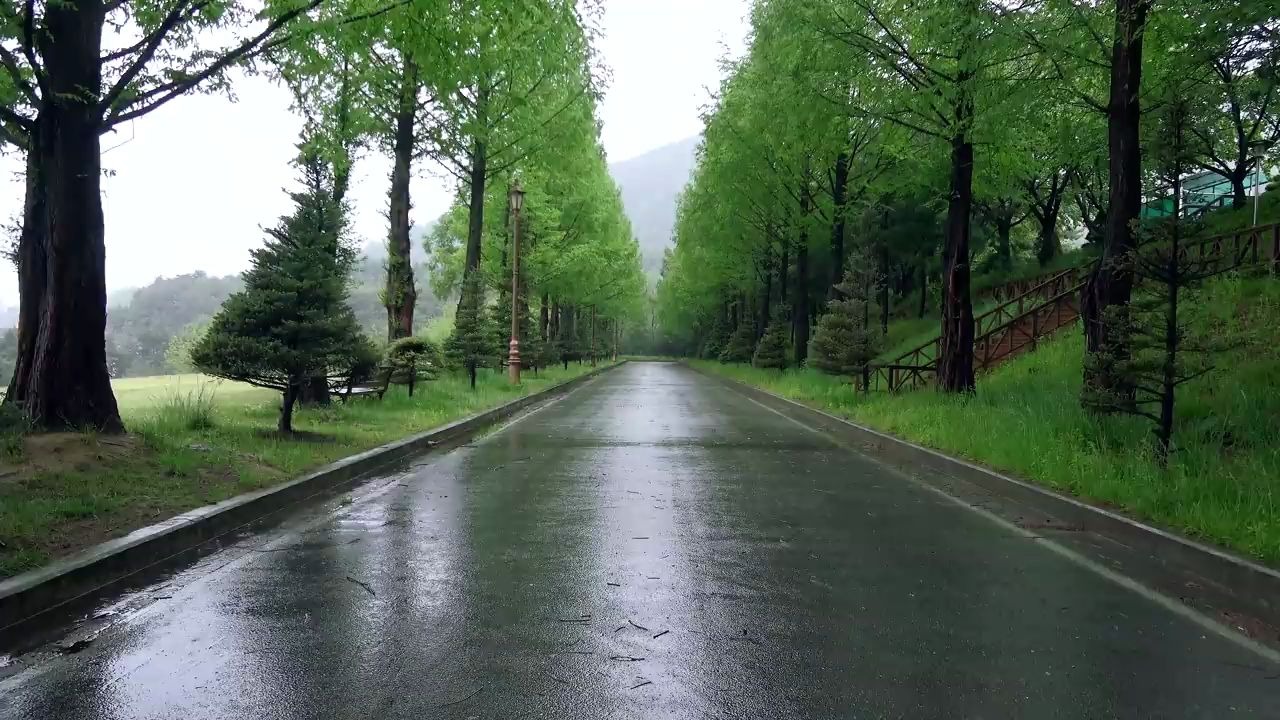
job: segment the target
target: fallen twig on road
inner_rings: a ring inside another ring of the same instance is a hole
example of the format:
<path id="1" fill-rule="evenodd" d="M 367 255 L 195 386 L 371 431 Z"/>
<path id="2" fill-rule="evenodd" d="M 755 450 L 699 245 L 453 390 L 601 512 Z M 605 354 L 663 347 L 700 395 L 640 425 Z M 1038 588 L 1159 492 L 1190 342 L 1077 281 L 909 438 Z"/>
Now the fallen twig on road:
<path id="1" fill-rule="evenodd" d="M 656 639 L 670 632 L 669 630 L 664 630 L 652 636 L 653 639 Z"/>
<path id="2" fill-rule="evenodd" d="M 463 703 L 475 697 L 483 691 L 484 687 L 482 686 L 473 692 L 465 697 L 458 700 L 452 701 L 439 706 L 440 707 L 447 707 Z"/>
<path id="3" fill-rule="evenodd" d="M 358 585 L 366 591 L 372 596 L 376 597 L 377 595 L 370 585 L 364 582 L 347 575 L 346 580 Z"/>
<path id="4" fill-rule="evenodd" d="M 592 618 L 591 614 L 585 614 L 575 618 L 557 618 L 557 622 L 570 623 L 589 624 L 592 622 Z"/>
<path id="5" fill-rule="evenodd" d="M 648 633 L 649 629 L 640 625 L 629 619 L 628 618 L 628 623 L 637 628 Z"/>
<path id="6" fill-rule="evenodd" d="M 645 681 L 632 686 L 628 689 L 633 690 L 644 686 L 653 684 L 652 681 L 645 680 Z"/>

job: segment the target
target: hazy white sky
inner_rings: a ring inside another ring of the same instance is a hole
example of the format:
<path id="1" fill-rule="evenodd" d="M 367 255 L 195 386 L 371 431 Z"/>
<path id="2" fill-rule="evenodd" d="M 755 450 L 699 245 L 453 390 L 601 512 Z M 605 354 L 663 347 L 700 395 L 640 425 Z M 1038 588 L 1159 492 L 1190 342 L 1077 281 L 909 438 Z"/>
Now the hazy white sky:
<path id="1" fill-rule="evenodd" d="M 201 270 L 217 275 L 239 272 L 248 264 L 248 250 L 261 244 L 261 225 L 270 225 L 289 208 L 283 188 L 291 184 L 293 170 L 290 165 L 301 123 L 290 113 L 288 92 L 261 78 L 246 78 L 236 84 L 237 103 L 207 95 L 181 98 L 103 140 L 105 168 L 113 174 L 103 182 L 109 289 L 147 285 L 156 277 Z M 747 29 L 748 0 L 607 0 L 602 53 L 614 76 L 601 110 L 604 122 L 603 141 L 612 162 L 697 134 L 701 127 L 699 113 L 719 81 L 718 61 L 724 53 L 741 54 Z M 381 240 L 386 233 L 385 208 L 390 164 L 382 157 L 366 157 L 355 168 L 352 196 L 355 230 L 363 241 Z M 454 184 L 425 167 L 412 186 L 414 223 L 428 222 L 448 208 Z M 18 215 L 22 204 L 21 163 L 17 157 L 0 157 L 0 221 Z M 16 273 L 8 263 L 0 273 L 0 305 L 17 305 Z"/>

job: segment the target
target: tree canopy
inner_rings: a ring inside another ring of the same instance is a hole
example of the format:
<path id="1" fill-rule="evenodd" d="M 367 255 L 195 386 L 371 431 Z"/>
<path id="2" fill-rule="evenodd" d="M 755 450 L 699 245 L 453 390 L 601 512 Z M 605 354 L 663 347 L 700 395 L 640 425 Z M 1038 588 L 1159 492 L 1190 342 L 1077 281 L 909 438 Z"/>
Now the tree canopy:
<path id="1" fill-rule="evenodd" d="M 1258 166 L 1257 147 L 1275 143 L 1276 126 L 1277 17 L 1267 2 L 1033 0 L 1016 4 L 981 0 L 759 0 L 753 4 L 748 52 L 729 69 L 707 114 L 696 170 L 679 203 L 674 250 L 666 256 L 655 309 L 667 341 L 690 354 L 719 346 L 744 324 L 759 338 L 784 306 L 794 362 L 805 361 L 810 332 L 827 308 L 849 311 L 837 286 L 850 257 L 859 265 L 854 274 L 874 278 L 859 296 L 864 327 L 850 328 L 848 316 L 827 323 L 849 337 L 863 335 L 876 315 L 885 329 L 892 314 L 937 315 L 940 340 L 938 386 L 956 392 L 973 391 L 974 272 L 996 277 L 1027 265 L 1053 266 L 1064 252 L 1128 253 L 1143 204 L 1170 191 L 1142 160 L 1158 132 L 1143 129 L 1177 83 L 1192 109 L 1189 132 L 1196 165 L 1221 175 L 1233 190 L 1226 202 L 1239 203 L 1244 176 Z M 1097 306 L 1127 303 L 1131 279 L 1112 262 L 1096 272 L 1090 293 Z M 1094 332 L 1090 351 L 1109 343 L 1105 332 Z M 823 337 L 824 365 L 835 351 Z"/>

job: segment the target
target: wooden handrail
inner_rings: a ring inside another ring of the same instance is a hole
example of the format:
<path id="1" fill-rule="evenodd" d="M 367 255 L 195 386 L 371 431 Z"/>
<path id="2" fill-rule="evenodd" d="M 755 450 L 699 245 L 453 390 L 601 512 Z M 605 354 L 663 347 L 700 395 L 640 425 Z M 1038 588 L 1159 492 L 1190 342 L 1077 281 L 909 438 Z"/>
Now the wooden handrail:
<path id="1" fill-rule="evenodd" d="M 1011 332 L 1030 316 L 1032 320 L 1031 334 L 1025 343 L 1035 347 L 1041 334 L 1040 314 L 1049 308 L 1058 311 L 1065 300 L 1081 292 L 1088 281 L 1081 280 L 1029 307 L 1025 307 L 1027 297 L 1042 292 L 1044 288 L 1073 274 L 1088 270 L 1101 262 L 1097 258 L 1089 263 L 1046 274 L 1032 287 L 975 318 L 976 335 L 974 341 L 975 355 L 981 351 L 985 355 L 977 365 L 985 368 L 992 360 L 991 339 L 1003 332 Z M 1275 274 L 1280 275 L 1280 222 L 1252 227 L 1186 242 L 1180 250 L 1185 253 L 1197 252 L 1201 261 L 1229 261 L 1217 271 L 1224 272 L 1249 264 L 1269 262 Z M 891 391 L 926 372 L 935 372 L 941 337 L 938 336 L 884 363 L 871 363 L 865 376 L 885 377 Z M 982 322 L 1000 314 L 1008 314 L 1009 308 L 1019 303 L 1025 306 L 999 324 L 985 330 L 981 329 Z M 934 352 L 930 359 L 926 352 L 932 348 Z M 1209 255 L 1208 249 L 1215 249 L 1214 257 Z M 1156 245 L 1146 245 L 1144 249 L 1154 249 Z"/>

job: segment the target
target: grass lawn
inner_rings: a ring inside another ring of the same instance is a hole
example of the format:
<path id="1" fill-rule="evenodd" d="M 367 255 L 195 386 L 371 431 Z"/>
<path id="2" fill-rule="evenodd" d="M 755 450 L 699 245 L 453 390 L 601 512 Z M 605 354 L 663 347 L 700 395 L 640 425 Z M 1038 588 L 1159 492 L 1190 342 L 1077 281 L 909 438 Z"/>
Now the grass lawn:
<path id="1" fill-rule="evenodd" d="M 117 437 L 67 433 L 28 436 L 0 460 L 0 577 L 12 575 L 190 509 L 284 481 L 332 461 L 488 409 L 588 372 L 589 366 L 571 365 L 567 371 L 556 366 L 535 376 L 526 370 L 521 387 L 509 386 L 505 373 L 482 371 L 475 392 L 468 387 L 465 377 L 451 376 L 420 385 L 411 399 L 404 387 L 393 387 L 382 402 L 365 397 L 326 408 L 298 409 L 294 428 L 310 435 L 306 440 L 281 438 L 273 434 L 278 414 L 279 395 L 258 388 L 194 375 L 125 379 L 113 383 L 129 435 Z"/>
<path id="2" fill-rule="evenodd" d="M 956 398 L 925 390 L 896 395 L 855 393 L 848 382 L 809 370 L 779 372 L 701 361 L 694 364 L 897 436 L 990 466 L 1237 550 L 1274 565 L 1280 565 L 1280 425 L 1280 287 L 1280 280 L 1226 277 L 1213 282 L 1183 307 L 1193 320 L 1193 333 L 1211 333 L 1229 338 L 1236 348 L 1217 357 L 1217 370 L 1180 390 L 1175 441 L 1179 447 L 1166 471 L 1152 461 L 1150 423 L 1131 417 L 1095 417 L 1079 407 L 1083 342 L 1078 327 L 1064 330 L 1037 352 L 1021 356 L 978 379 L 978 393 L 972 398 Z"/>
<path id="3" fill-rule="evenodd" d="M 128 422 L 136 418 L 144 418 L 156 408 L 174 397 L 203 392 L 211 395 L 217 406 L 225 408 L 266 403 L 278 400 L 278 393 L 241 383 L 232 382 L 197 374 L 171 375 L 118 379 L 111 382 L 122 417 Z"/>

